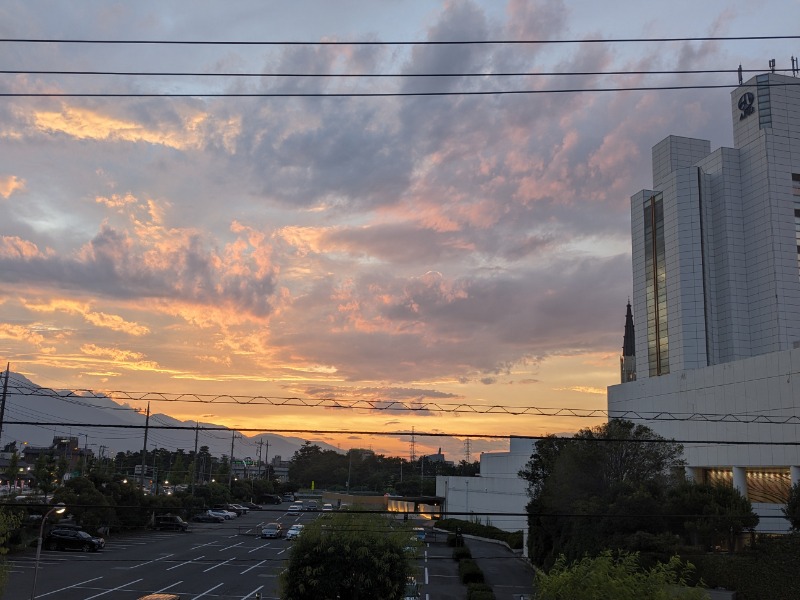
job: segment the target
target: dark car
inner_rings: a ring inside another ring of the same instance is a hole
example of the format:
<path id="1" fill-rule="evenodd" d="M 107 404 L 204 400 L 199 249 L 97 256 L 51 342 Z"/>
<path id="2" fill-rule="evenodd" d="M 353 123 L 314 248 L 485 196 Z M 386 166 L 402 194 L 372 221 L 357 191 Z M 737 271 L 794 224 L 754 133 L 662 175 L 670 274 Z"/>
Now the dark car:
<path id="1" fill-rule="evenodd" d="M 53 529 L 48 536 L 44 544 L 48 550 L 80 550 L 84 552 L 97 551 L 103 548 L 106 541 L 102 538 L 94 537 L 84 531 L 71 529 Z"/>
<path id="2" fill-rule="evenodd" d="M 269 494 L 261 497 L 261 502 L 264 504 L 271 504 L 278 505 L 282 503 L 281 497 L 276 495 Z"/>
<path id="3" fill-rule="evenodd" d="M 162 530 L 187 531 L 189 524 L 180 517 L 176 515 L 159 515 L 154 518 L 153 528 L 157 530 Z"/>
<path id="4" fill-rule="evenodd" d="M 221 516 L 209 514 L 208 512 L 205 512 L 194 516 L 192 519 L 194 522 L 215 523 L 220 523 L 225 521 L 225 518 Z"/>
<path id="5" fill-rule="evenodd" d="M 257 511 L 263 510 L 262 506 L 259 505 L 251 502 L 241 502 L 240 504 L 251 510 L 259 510 Z"/>

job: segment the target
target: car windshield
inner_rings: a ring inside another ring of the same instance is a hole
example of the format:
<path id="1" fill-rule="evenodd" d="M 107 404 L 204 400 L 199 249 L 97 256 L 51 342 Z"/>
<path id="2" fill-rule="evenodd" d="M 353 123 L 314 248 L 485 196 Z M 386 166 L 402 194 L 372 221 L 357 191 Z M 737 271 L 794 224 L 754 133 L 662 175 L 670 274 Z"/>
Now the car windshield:
<path id="1" fill-rule="evenodd" d="M 87 533 L 83 531 L 78 531 L 80 532 L 77 532 L 76 536 L 81 539 L 91 539 L 91 536 Z"/>
<path id="2" fill-rule="evenodd" d="M 275 523 L 270 523 L 272 524 L 268 524 L 263 528 L 266 529 L 278 529 L 279 527 L 279 525 Z"/>

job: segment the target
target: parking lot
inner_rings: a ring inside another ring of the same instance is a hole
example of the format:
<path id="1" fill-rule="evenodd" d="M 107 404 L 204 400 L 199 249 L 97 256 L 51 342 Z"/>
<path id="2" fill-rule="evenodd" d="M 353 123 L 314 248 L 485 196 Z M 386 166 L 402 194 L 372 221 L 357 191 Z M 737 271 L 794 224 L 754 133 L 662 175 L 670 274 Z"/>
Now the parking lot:
<path id="1" fill-rule="evenodd" d="M 246 515 L 221 523 L 192 523 L 188 531 L 140 531 L 109 536 L 103 549 L 94 553 L 42 550 L 35 597 L 62 600 L 91 600 L 97 598 L 120 600 L 134 600 L 146 594 L 159 592 L 180 594 L 183 600 L 210 599 L 246 599 L 279 600 L 278 576 L 284 568 L 292 542 L 285 539 L 263 539 L 259 537 L 263 523 L 279 521 L 285 530 L 295 523 L 308 523 L 322 514 L 305 512 L 295 516 L 286 514 L 289 504 L 267 506 L 265 511 L 252 511 Z M 455 563 L 449 559 L 450 549 L 440 543 L 426 543 L 417 560 L 417 570 L 423 599 L 452 600 L 464 598 L 465 588 L 458 582 Z M 8 558 L 11 570 L 3 600 L 29 600 L 32 588 L 35 554 L 34 549 Z"/>

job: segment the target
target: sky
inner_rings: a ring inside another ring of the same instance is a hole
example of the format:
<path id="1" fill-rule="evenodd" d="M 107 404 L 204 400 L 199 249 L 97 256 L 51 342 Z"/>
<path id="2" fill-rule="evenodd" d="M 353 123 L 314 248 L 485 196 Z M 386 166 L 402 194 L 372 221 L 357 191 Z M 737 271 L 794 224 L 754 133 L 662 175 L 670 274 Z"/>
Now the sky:
<path id="1" fill-rule="evenodd" d="M 631 293 L 629 196 L 651 185 L 650 148 L 669 134 L 709 139 L 713 148 L 732 145 L 729 99 L 737 74 L 626 74 L 632 71 L 766 70 L 771 57 L 784 70 L 800 52 L 800 40 L 750 40 L 623 43 L 609 40 L 795 35 L 800 1 L 651 2 L 359 0 L 110 2 L 61 3 L 7 0 L 0 5 L 1 65 L 0 95 L 0 359 L 41 386 L 103 391 L 271 398 L 247 404 L 160 402 L 152 409 L 175 417 L 259 430 L 334 430 L 342 434 L 307 434 L 342 448 L 367 447 L 386 454 L 409 455 L 409 436 L 370 434 L 414 431 L 417 455 L 443 448 L 452 460 L 464 459 L 466 435 L 472 452 L 508 449 L 504 436 L 572 432 L 602 420 L 568 416 L 606 408 L 606 387 L 618 383 L 625 307 Z M 274 42 L 270 45 L 22 43 L 10 39 Z M 561 92 L 557 89 L 725 85 L 714 89 Z M 386 42 L 474 41 L 569 40 L 573 43 L 423 45 Z M 65 75 L 39 71 L 167 72 L 172 75 Z M 356 402 L 356 408 L 276 406 L 290 396 L 310 405 Z M 505 90 L 537 93 L 459 95 Z M 383 77 L 312 77 L 380 73 Z M 427 437 L 424 433 L 459 434 L 451 438 Z M 540 73 L 535 76 L 501 76 L 497 73 Z"/>

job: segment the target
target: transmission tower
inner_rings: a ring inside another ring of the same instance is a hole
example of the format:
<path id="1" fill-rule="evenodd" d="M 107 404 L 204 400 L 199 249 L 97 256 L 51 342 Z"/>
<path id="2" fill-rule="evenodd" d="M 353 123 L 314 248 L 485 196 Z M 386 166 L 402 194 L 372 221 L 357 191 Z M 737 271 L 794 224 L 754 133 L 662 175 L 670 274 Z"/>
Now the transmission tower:
<path id="1" fill-rule="evenodd" d="M 465 460 L 467 464 L 471 464 L 471 439 L 467 438 L 465 442 Z"/>
<path id="2" fill-rule="evenodd" d="M 414 428 L 412 425 L 412 431 L 410 443 L 410 461 L 413 462 L 416 460 L 415 439 Z"/>

